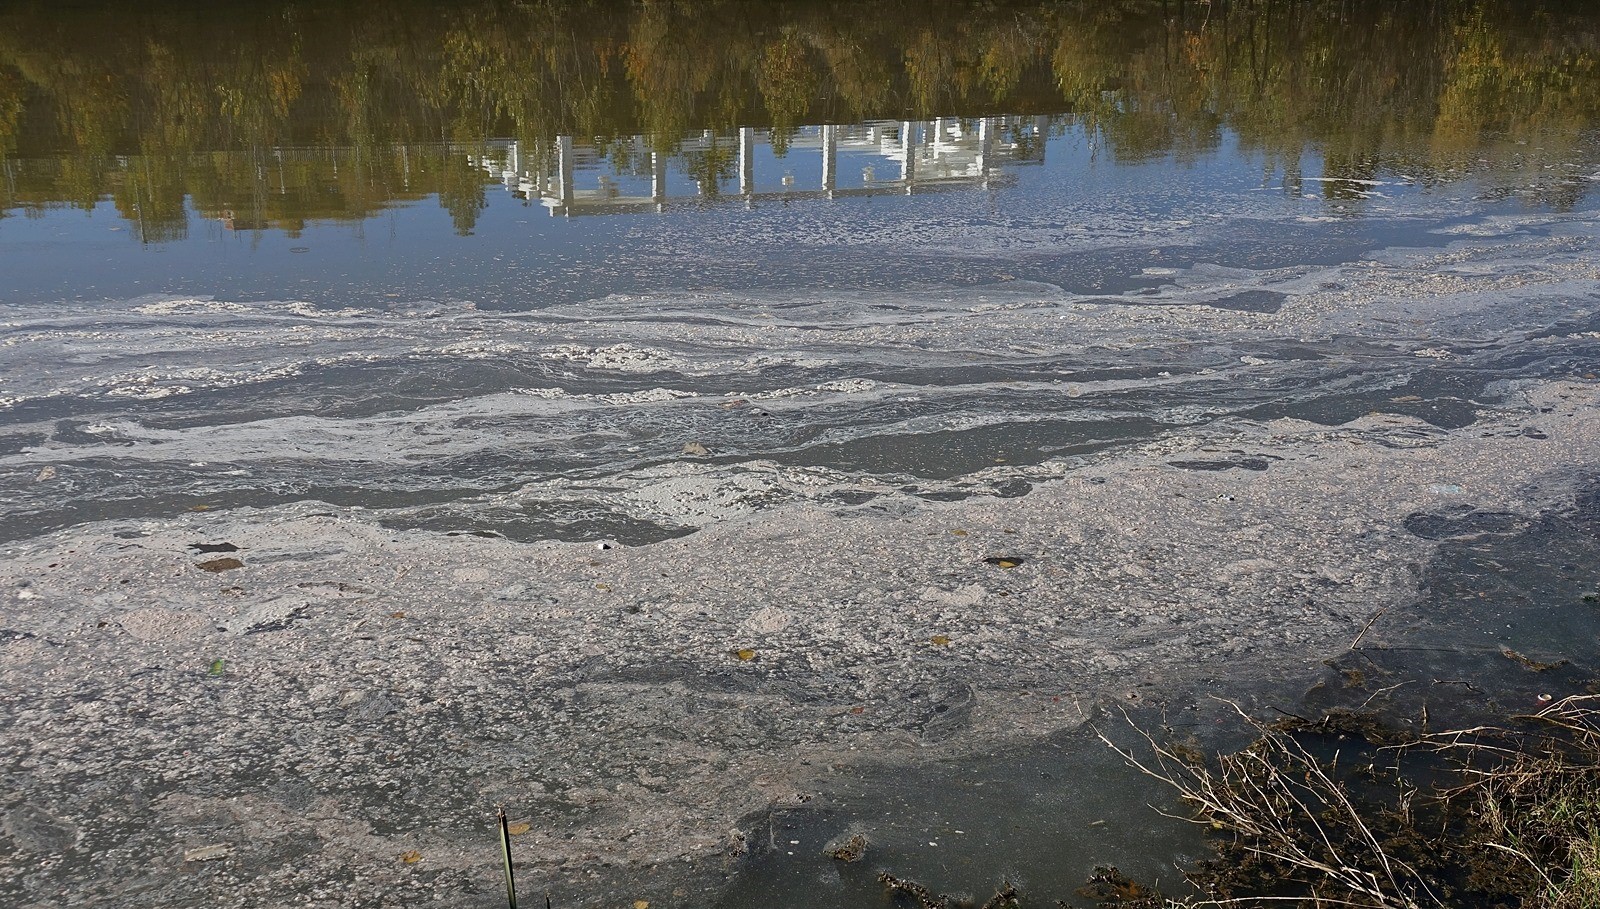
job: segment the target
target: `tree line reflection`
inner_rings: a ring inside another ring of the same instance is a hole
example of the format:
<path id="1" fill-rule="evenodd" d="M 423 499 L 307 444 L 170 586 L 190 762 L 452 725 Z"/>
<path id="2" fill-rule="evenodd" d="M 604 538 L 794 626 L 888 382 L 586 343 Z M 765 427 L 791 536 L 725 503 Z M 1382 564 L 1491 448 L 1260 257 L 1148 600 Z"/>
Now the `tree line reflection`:
<path id="1" fill-rule="evenodd" d="M 1600 17 L 1578 3 L 1507 0 L 1355 0 L 1324 4 L 1274 0 L 1022 2 L 648 2 L 355 0 L 202 6 L 183 2 L 73 6 L 38 0 L 0 10 L 0 216 L 110 201 L 147 242 L 185 236 L 190 210 L 238 227 L 299 230 L 311 221 L 363 219 L 399 201 L 437 197 L 461 232 L 471 231 L 493 175 L 483 164 L 492 140 L 555 156 L 562 136 L 579 138 L 619 172 L 639 172 L 641 155 L 674 157 L 682 170 L 725 178 L 735 169 L 738 144 L 695 141 L 756 128 L 774 155 L 785 156 L 807 125 L 1047 115 L 1045 130 L 1084 129 L 1108 161 L 1193 160 L 1218 148 L 1226 131 L 1294 186 L 1307 155 L 1322 160 L 1322 192 L 1336 194 L 1388 170 L 1426 183 L 1499 175 L 1547 205 L 1570 206 L 1593 184 L 1571 173 L 1585 157 L 1600 106 Z"/>

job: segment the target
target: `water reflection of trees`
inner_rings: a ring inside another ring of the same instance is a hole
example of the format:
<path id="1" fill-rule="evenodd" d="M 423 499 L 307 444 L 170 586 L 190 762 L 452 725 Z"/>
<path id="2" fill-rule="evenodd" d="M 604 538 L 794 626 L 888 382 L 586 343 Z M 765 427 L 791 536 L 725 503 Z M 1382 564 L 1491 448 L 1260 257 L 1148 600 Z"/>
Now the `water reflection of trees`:
<path id="1" fill-rule="evenodd" d="M 1226 130 L 1295 184 L 1308 153 L 1323 159 L 1324 175 L 1360 180 L 1398 169 L 1427 184 L 1474 173 L 1529 183 L 1554 204 L 1572 204 L 1583 182 L 1541 175 L 1576 158 L 1600 107 L 1600 18 L 1575 3 L 1350 0 L 1340 3 L 1151 0 L 973 4 L 906 0 L 753 4 L 729 0 L 648 3 L 376 0 L 282 2 L 237 9 L 181 3 L 66 5 L 37 0 L 0 10 L 0 213 L 111 200 L 147 241 L 180 237 L 187 228 L 185 205 L 240 226 L 298 228 L 310 220 L 367 217 L 395 200 L 438 196 L 460 232 L 470 232 L 484 203 L 484 176 L 444 145 L 506 135 L 537 147 L 558 133 L 594 137 L 598 148 L 632 149 L 617 137 L 646 134 L 653 149 L 670 154 L 687 133 L 752 125 L 769 127 L 780 154 L 799 124 L 997 112 L 1063 114 L 1089 130 L 1099 149 L 1116 161 L 1194 158 L 1217 148 Z M 720 144 L 682 163 L 712 186 L 732 165 Z M 1338 197 L 1360 184 L 1324 180 L 1320 191 Z M 282 148 L 317 149 L 284 157 Z"/>

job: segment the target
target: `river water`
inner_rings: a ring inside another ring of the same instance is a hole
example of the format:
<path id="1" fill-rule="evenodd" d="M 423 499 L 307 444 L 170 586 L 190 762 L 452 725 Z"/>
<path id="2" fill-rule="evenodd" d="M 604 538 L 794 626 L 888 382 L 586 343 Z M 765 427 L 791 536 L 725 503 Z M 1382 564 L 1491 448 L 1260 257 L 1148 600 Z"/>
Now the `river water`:
<path id="1" fill-rule="evenodd" d="M 1563 684 L 1580 690 L 1594 641 L 1588 549 L 1600 367 L 1600 18 L 1571 5 L 1380 3 L 560 5 L 286 3 L 244 13 L 171 4 L 20 5 L 0 13 L 0 516 L 6 787 L 0 894 L 23 905 L 289 905 L 496 905 L 498 865 L 485 813 L 501 802 L 524 824 L 525 887 L 571 905 L 867 906 L 883 869 L 982 900 L 1005 877 L 1059 899 L 1103 862 L 1175 883 L 1173 863 L 1201 853 L 1197 834 L 1142 807 L 1165 796 L 1129 771 L 1082 724 L 1191 711 L 1229 741 L 1205 694 L 1293 704 L 1374 613 L 1410 617 L 1463 654 L 1527 648 L 1573 661 Z M 820 851 L 847 829 L 867 836 L 867 860 L 845 866 Z M 1501 612 L 1533 596 L 1550 612 L 1496 638 Z M 1470 620 L 1439 606 L 1439 589 L 1476 601 Z M 1481 566 L 1500 557 L 1516 571 L 1491 585 Z M 1560 546 L 1526 538 L 1561 521 Z"/>

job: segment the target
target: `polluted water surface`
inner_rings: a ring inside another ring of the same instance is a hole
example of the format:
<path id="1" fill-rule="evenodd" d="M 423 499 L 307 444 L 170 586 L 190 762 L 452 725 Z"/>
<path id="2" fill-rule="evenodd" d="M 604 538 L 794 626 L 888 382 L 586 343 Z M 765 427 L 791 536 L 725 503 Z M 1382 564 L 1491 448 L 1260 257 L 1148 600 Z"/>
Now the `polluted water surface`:
<path id="1" fill-rule="evenodd" d="M 525 906 L 848 907 L 928 899 L 1093 905 L 1126 878 L 1176 897 L 1211 845 L 1174 794 L 1118 755 L 1151 729 L 1219 754 L 1249 743 L 1238 715 L 1363 710 L 1391 725 L 1472 723 L 1589 690 L 1595 634 L 1594 481 L 1600 474 L 1599 16 L 1577 4 L 1005 3 L 524 4 L 280 1 L 251 10 L 172 3 L 15 4 L 0 10 L 0 860 L 4 905 L 494 907 L 506 904 L 498 806 Z"/>

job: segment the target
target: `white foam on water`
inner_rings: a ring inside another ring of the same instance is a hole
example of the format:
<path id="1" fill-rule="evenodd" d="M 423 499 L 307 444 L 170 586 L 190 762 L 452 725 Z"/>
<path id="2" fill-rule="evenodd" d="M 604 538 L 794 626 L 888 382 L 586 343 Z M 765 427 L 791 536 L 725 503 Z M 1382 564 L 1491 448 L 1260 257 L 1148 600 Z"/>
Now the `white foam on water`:
<path id="1" fill-rule="evenodd" d="M 249 312 L 249 307 L 236 303 L 227 303 L 206 299 L 176 298 L 155 301 L 132 307 L 132 311 L 144 315 L 170 315 L 197 312 L 217 313 L 226 312 Z"/>
<path id="2" fill-rule="evenodd" d="M 313 316 L 295 303 L 247 304 L 189 298 L 59 307 L 46 316 L 9 310 L 0 334 L 8 362 L 0 408 L 36 407 L 43 416 L 11 427 L 37 436 L 0 456 L 0 468 L 35 474 L 46 465 L 143 464 L 166 475 L 196 461 L 212 465 L 206 484 L 227 490 L 276 483 L 371 484 L 419 494 L 442 483 L 468 490 L 538 477 L 541 462 L 575 465 L 605 484 L 665 462 L 694 463 L 681 449 L 694 440 L 722 461 L 753 462 L 806 448 L 950 432 L 975 433 L 1044 420 L 1092 425 L 1133 415 L 1112 398 L 1161 394 L 1142 416 L 1182 424 L 1210 419 L 1231 383 L 1277 382 L 1311 362 L 1275 357 L 1271 346 L 1346 335 L 1385 345 L 1413 361 L 1454 363 L 1465 341 L 1513 343 L 1521 325 L 1540 328 L 1600 303 L 1600 259 L 1594 226 L 1567 219 L 1496 216 L 1491 236 L 1459 232 L 1442 248 L 1389 248 L 1352 263 L 1253 269 L 1206 264 L 1159 270 L 1162 286 L 1121 297 L 1076 295 L 1049 284 L 1020 282 L 906 292 L 826 291 L 658 294 L 513 314 L 429 302 Z M 730 495 L 719 499 L 701 466 L 655 491 L 641 488 L 613 505 L 654 519 L 689 522 L 694 509 L 721 516 L 783 498 L 765 474 L 728 478 Z M 1229 296 L 1254 290 L 1284 295 L 1279 313 L 1219 309 Z M 474 370 L 437 397 L 411 401 L 389 393 L 408 384 L 430 390 L 447 370 Z M 97 441 L 58 434 L 48 407 L 60 407 Z M 1069 378 L 1074 370 L 1113 371 L 1141 366 L 1139 377 Z M 893 381 L 901 368 L 930 377 L 915 385 Z M 145 484 L 188 482 L 149 474 Z M 695 487 L 693 508 L 675 492 Z"/>

